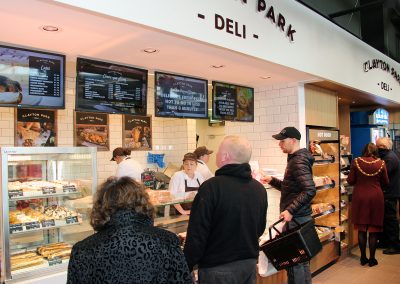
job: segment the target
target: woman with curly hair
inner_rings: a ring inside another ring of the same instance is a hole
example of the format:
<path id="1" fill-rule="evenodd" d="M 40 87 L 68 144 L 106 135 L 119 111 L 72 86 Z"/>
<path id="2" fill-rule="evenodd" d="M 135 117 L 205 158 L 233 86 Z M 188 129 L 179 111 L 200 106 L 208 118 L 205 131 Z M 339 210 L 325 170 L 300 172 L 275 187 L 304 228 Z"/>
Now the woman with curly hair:
<path id="1" fill-rule="evenodd" d="M 360 263 L 362 265 L 368 264 L 370 267 L 378 264 L 375 255 L 378 233 L 383 231 L 384 207 L 384 197 L 382 188 L 388 185 L 389 181 L 385 162 L 379 158 L 378 150 L 375 144 L 369 142 L 363 149 L 361 157 L 355 159 L 352 163 L 349 175 L 347 181 L 350 185 L 354 185 L 352 201 L 352 222 L 358 231 L 358 242 L 361 254 Z M 369 233 L 368 239 L 369 245 L 370 258 L 366 258 L 366 251 L 367 233 Z"/>
<path id="2" fill-rule="evenodd" d="M 193 283 L 184 257 L 179 245 L 179 241 L 176 235 L 172 233 L 153 226 L 154 207 L 149 201 L 149 197 L 142 185 L 129 177 L 116 178 L 112 177 L 101 185 L 96 194 L 90 218 L 90 222 L 96 233 L 77 243 L 73 247 L 68 269 L 68 283 L 189 283 Z"/>

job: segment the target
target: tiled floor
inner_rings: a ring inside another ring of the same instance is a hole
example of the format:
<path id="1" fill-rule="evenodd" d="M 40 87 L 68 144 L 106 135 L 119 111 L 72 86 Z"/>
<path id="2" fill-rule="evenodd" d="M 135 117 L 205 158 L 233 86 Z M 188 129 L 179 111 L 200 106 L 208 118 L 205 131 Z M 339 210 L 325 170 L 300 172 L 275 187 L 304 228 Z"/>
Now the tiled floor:
<path id="1" fill-rule="evenodd" d="M 400 254 L 394 255 L 383 255 L 381 249 L 377 249 L 376 257 L 379 263 L 377 266 L 371 267 L 367 265 L 361 266 L 359 262 L 359 252 L 357 248 L 355 248 L 352 255 L 347 257 L 333 265 L 313 278 L 313 284 L 336 284 L 340 283 L 351 284 L 400 284 Z"/>

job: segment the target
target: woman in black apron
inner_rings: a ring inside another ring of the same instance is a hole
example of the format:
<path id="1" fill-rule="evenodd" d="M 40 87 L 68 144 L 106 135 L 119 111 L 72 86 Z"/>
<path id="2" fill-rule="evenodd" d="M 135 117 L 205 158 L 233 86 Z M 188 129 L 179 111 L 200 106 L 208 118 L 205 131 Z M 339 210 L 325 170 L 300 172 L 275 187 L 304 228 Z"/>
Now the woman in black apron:
<path id="1" fill-rule="evenodd" d="M 176 172 L 172 177 L 169 186 L 169 190 L 174 200 L 179 200 L 182 204 L 175 204 L 174 207 L 180 214 L 185 215 L 189 215 L 191 207 L 192 201 L 204 179 L 201 174 L 196 171 L 197 165 L 197 159 L 195 153 L 188 153 L 184 155 L 183 162 L 183 170 Z"/>

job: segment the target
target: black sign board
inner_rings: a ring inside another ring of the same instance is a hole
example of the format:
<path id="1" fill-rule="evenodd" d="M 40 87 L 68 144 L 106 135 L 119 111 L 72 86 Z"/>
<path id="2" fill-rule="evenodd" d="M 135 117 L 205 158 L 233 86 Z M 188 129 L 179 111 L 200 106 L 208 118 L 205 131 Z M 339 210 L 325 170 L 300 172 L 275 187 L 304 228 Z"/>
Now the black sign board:
<path id="1" fill-rule="evenodd" d="M 191 118 L 208 118 L 208 90 L 207 86 L 208 84 L 207 80 L 188 77 L 180 75 L 162 73 L 160 72 L 155 72 L 155 117 L 168 117 Z"/>
<path id="2" fill-rule="evenodd" d="M 80 222 L 78 221 L 78 217 L 76 216 L 70 216 L 65 218 L 66 222 L 66 224 L 71 224 Z"/>
<path id="3" fill-rule="evenodd" d="M 212 101 L 213 99 L 212 118 L 214 120 L 224 120 L 246 122 L 254 122 L 254 89 L 249 87 L 240 86 L 226 83 L 217 82 L 213 81 L 213 92 Z"/>
<path id="4" fill-rule="evenodd" d="M 20 189 L 16 189 L 18 190 L 9 190 L 8 193 L 10 199 L 17 197 L 23 196 L 23 191 Z"/>
<path id="5" fill-rule="evenodd" d="M 56 265 L 58 264 L 62 264 L 62 258 L 58 257 L 55 257 L 50 260 L 48 260 L 49 267 L 50 266 Z"/>
<path id="6" fill-rule="evenodd" d="M 30 222 L 24 223 L 26 230 L 31 230 L 40 229 L 41 227 L 40 228 L 40 223 L 37 221 L 33 222 Z"/>
<path id="7" fill-rule="evenodd" d="M 41 221 L 42 227 L 54 227 L 55 225 L 55 220 L 53 219 L 49 219 L 51 220 L 45 220 Z"/>
<path id="8" fill-rule="evenodd" d="M 17 232 L 21 232 L 23 231 L 23 227 L 21 223 L 17 223 L 19 224 L 10 224 L 10 234 L 16 233 Z"/>
<path id="9" fill-rule="evenodd" d="M 236 88 L 230 88 L 223 86 L 216 85 L 215 88 L 216 88 L 215 93 L 214 100 L 215 108 L 215 112 L 218 117 L 223 117 L 228 120 L 234 120 L 236 116 L 237 111 L 236 106 Z"/>
<path id="10" fill-rule="evenodd" d="M 41 189 L 43 194 L 55 194 L 56 192 L 56 188 L 54 187 L 42 187 Z"/>
<path id="11" fill-rule="evenodd" d="M 111 63 L 103 62 L 81 58 L 77 58 L 76 110 L 110 113 L 116 113 L 146 115 L 147 80 L 147 70 Z"/>
<path id="12" fill-rule="evenodd" d="M 63 185 L 63 191 L 64 193 L 68 193 L 77 192 L 77 189 L 75 185 Z"/>

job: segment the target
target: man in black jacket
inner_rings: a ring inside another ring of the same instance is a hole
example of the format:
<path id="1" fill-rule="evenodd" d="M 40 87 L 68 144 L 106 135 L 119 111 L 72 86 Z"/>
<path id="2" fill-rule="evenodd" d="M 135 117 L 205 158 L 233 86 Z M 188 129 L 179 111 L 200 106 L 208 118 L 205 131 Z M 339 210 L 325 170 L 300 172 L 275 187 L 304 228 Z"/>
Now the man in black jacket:
<path id="1" fill-rule="evenodd" d="M 390 183 L 386 188 L 383 188 L 384 194 L 384 220 L 383 233 L 381 241 L 386 241 L 388 248 L 383 251 L 384 254 L 400 254 L 399 225 L 397 218 L 397 202 L 400 195 L 400 161 L 395 152 L 391 150 L 392 148 L 392 141 L 388 137 L 384 137 L 377 139 L 376 144 L 378 148 L 380 158 L 384 160 L 386 165 L 387 170 Z"/>
<path id="2" fill-rule="evenodd" d="M 220 146 L 216 157 L 218 169 L 214 177 L 210 178 L 201 185 L 195 198 L 192 206 L 184 252 L 189 268 L 191 272 L 196 264 L 199 268 L 199 283 L 245 283 L 252 284 L 256 282 L 256 263 L 259 253 L 258 239 L 263 234 L 266 224 L 267 202 L 267 194 L 265 188 L 259 182 L 252 178 L 249 162 L 252 152 L 250 143 L 245 139 L 238 136 L 226 136 Z"/>
<path id="3" fill-rule="evenodd" d="M 275 188 L 281 191 L 280 208 L 281 213 L 280 218 L 289 223 L 289 229 L 297 225 L 291 220 L 294 219 L 301 224 L 312 220 L 311 213 L 311 202 L 316 193 L 315 185 L 312 174 L 312 167 L 314 159 L 308 150 L 304 148 L 300 149 L 299 142 L 301 138 L 300 132 L 294 127 L 285 127 L 280 133 L 271 136 L 279 141 L 279 145 L 283 153 L 288 153 L 287 165 L 283 181 L 271 176 L 264 176 L 263 179 Z M 311 273 L 308 261 L 297 265 L 291 268 L 287 269 L 288 279 L 288 284 L 301 283 L 311 283 Z"/>

